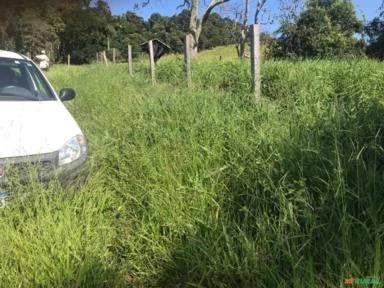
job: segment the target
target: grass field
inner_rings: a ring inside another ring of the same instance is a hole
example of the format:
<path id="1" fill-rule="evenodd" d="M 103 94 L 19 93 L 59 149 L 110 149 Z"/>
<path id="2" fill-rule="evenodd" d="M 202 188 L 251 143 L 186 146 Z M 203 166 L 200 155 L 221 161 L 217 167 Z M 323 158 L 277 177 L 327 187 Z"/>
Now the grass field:
<path id="1" fill-rule="evenodd" d="M 182 60 L 175 57 L 159 61 L 157 85 L 152 87 L 146 75 L 146 67 L 137 67 L 133 78 L 128 77 L 126 65 L 66 67 L 57 65 L 47 74 L 56 88 L 74 87 L 78 97 L 66 105 L 80 124 L 89 140 L 91 152 L 91 176 L 82 188 L 63 187 L 60 183 L 20 185 L 12 183 L 13 198 L 10 206 L 0 212 L 0 287 L 343 287 L 343 278 L 372 276 L 384 281 L 384 148 L 384 64 L 368 60 L 291 62 L 271 61 L 263 63 L 263 101 L 255 104 L 250 92 L 248 64 L 235 60 L 219 61 L 206 56 L 193 65 L 194 90 L 186 90 L 183 79 Z"/>

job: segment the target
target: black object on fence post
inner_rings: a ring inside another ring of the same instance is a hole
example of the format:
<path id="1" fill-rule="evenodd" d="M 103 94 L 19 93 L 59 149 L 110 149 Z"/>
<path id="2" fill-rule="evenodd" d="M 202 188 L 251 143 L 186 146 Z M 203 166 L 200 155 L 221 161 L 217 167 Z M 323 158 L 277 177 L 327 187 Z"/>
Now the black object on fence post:
<path id="1" fill-rule="evenodd" d="M 192 87 L 191 67 L 191 63 L 190 48 L 190 37 L 192 36 L 191 34 L 187 34 L 185 37 L 185 46 L 184 50 L 185 62 L 185 71 L 186 75 L 187 85 L 189 88 Z"/>
<path id="2" fill-rule="evenodd" d="M 261 90 L 260 67 L 261 64 L 260 61 L 261 60 L 260 53 L 260 36 L 259 32 L 260 32 L 259 24 L 252 24 L 254 25 L 250 25 L 250 29 L 249 34 L 250 32 L 251 52 L 251 63 L 252 85 L 252 89 L 254 93 L 256 101 L 259 101 L 261 98 Z"/>
<path id="3" fill-rule="evenodd" d="M 130 45 L 128 45 L 128 65 L 129 75 L 131 75 L 132 77 L 133 73 L 132 60 L 132 46 Z"/>
<path id="4" fill-rule="evenodd" d="M 156 83 L 155 66 L 154 53 L 153 46 L 153 42 L 151 39 L 148 43 L 149 47 L 150 65 L 150 71 L 152 84 L 154 84 Z"/>

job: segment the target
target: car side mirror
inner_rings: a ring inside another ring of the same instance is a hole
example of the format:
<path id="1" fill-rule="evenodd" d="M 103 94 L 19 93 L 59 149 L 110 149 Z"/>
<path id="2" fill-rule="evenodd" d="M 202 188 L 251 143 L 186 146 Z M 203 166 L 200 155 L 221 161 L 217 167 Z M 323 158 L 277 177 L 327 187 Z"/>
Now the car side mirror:
<path id="1" fill-rule="evenodd" d="M 75 98 L 76 93 L 73 89 L 69 88 L 64 88 L 60 90 L 59 97 L 61 101 L 67 101 L 71 100 Z"/>

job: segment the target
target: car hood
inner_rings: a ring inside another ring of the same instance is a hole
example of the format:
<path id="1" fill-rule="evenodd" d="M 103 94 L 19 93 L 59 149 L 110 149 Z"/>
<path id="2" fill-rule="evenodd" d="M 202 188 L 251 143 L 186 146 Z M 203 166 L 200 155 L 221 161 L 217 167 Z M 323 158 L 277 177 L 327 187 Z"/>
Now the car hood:
<path id="1" fill-rule="evenodd" d="M 62 103 L 61 101 L 0 101 L 0 158 L 26 156 L 54 152 L 58 150 L 71 138 L 82 133 L 78 125 Z"/>

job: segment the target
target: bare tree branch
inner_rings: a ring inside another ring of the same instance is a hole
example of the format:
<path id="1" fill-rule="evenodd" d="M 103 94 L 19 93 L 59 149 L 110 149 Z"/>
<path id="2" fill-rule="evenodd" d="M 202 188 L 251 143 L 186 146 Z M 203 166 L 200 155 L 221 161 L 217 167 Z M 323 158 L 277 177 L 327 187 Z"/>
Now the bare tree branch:
<path id="1" fill-rule="evenodd" d="M 208 19 L 212 10 L 217 6 L 224 3 L 231 1 L 229 0 L 211 0 L 203 14 L 203 15 L 200 21 L 198 18 L 198 6 L 199 0 L 192 0 L 192 4 L 190 8 L 191 12 L 190 25 L 190 32 L 194 37 L 196 46 L 198 42 L 198 40 L 202 31 L 202 28 L 204 24 Z"/>
<path id="2" fill-rule="evenodd" d="M 142 2 L 136 3 L 134 5 L 133 11 L 135 11 L 139 10 L 140 7 L 139 6 L 140 4 L 142 9 L 143 8 L 149 4 L 151 0 L 142 0 Z"/>
<path id="3" fill-rule="evenodd" d="M 257 3 L 256 11 L 255 13 L 254 22 L 255 24 L 259 24 L 259 15 L 261 11 L 267 0 L 258 0 Z"/>
<path id="4" fill-rule="evenodd" d="M 379 10 L 381 10 L 380 15 L 379 13 L 380 17 L 384 17 L 384 0 L 383 0 L 380 7 L 379 6 Z"/>
<path id="5" fill-rule="evenodd" d="M 141 4 L 142 8 L 148 5 L 150 1 L 151 0 L 143 0 L 142 5 Z"/>
<path id="6" fill-rule="evenodd" d="M 176 9 L 179 9 L 185 7 L 190 8 L 191 5 L 190 0 L 184 0 L 184 3 L 180 5 L 178 5 Z"/>
<path id="7" fill-rule="evenodd" d="M 251 0 L 246 0 L 245 3 L 245 10 L 243 16 L 243 25 L 246 26 L 247 26 L 249 10 L 249 1 Z"/>
<path id="8" fill-rule="evenodd" d="M 203 25 L 207 20 L 208 19 L 211 12 L 215 7 L 219 5 L 231 1 L 229 0 L 212 0 L 205 11 L 203 15 L 202 22 Z M 263 0 L 265 1 L 267 0 Z"/>
<path id="9" fill-rule="evenodd" d="M 199 29 L 200 31 L 202 30 L 198 27 L 201 26 L 201 21 L 199 24 L 198 17 L 198 8 L 199 0 L 192 0 L 192 3 L 190 9 L 191 13 L 190 18 L 190 23 L 189 28 L 191 33 L 196 41 L 196 43 L 198 39 L 200 34 Z"/>

